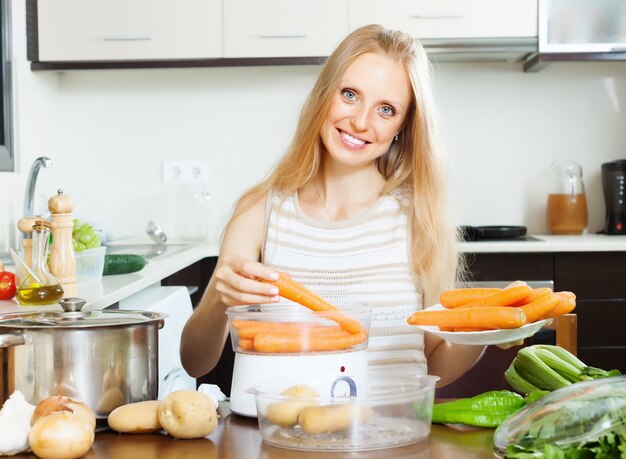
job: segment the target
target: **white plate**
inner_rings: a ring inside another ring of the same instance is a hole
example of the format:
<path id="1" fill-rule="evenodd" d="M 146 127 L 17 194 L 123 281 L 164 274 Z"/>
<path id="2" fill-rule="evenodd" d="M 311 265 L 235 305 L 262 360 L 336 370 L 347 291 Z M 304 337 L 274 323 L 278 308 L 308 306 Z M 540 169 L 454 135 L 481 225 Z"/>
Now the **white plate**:
<path id="1" fill-rule="evenodd" d="M 552 319 L 545 319 L 543 320 L 531 323 L 518 328 L 470 332 L 455 332 L 441 331 L 437 326 L 422 326 L 418 325 L 418 327 L 440 337 L 449 342 L 458 344 L 475 345 L 489 345 L 502 344 L 514 342 L 531 336 L 538 332 L 547 323 Z M 445 308 L 438 304 L 425 309 L 426 310 L 440 310 Z"/>

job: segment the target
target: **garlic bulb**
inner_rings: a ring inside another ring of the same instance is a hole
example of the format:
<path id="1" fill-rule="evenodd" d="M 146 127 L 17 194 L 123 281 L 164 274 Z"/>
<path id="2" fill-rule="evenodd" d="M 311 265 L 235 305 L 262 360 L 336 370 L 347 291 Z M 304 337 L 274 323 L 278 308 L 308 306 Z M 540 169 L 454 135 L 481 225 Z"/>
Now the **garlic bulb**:
<path id="1" fill-rule="evenodd" d="M 28 438 L 31 427 L 31 420 L 35 406 L 27 402 L 20 391 L 15 391 L 5 402 L 0 411 L 0 432 L 3 432 L 0 436 L 0 455 L 14 455 L 29 449 L 29 443 Z"/>

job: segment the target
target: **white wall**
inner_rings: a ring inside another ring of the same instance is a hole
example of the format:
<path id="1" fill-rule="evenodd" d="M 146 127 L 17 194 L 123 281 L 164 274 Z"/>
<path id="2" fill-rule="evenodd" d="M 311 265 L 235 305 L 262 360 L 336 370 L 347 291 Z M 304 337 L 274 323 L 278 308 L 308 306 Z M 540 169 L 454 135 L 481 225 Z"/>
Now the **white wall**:
<path id="1" fill-rule="evenodd" d="M 28 169 L 35 158 L 44 155 L 53 159 L 53 168 L 40 170 L 37 193 L 42 196 L 37 206 L 60 188 L 74 199 L 76 216 L 94 221 L 117 236 L 142 235 L 149 218 L 160 223 L 166 233 L 176 238 L 176 187 L 161 184 L 162 162 L 167 159 L 208 159 L 210 163 L 210 190 L 212 197 L 212 237 L 216 237 L 237 196 L 267 173 L 290 141 L 299 109 L 320 68 L 306 66 L 32 72 L 26 58 L 23 2 L 14 0 L 14 38 L 15 110 L 17 134 L 16 173 L 0 173 L 0 251 L 16 244 L 15 222 L 20 218 Z M 589 232 L 599 231 L 603 225 L 604 203 L 599 172 L 601 162 L 626 157 L 625 107 L 626 101 L 626 63 L 555 63 L 538 73 L 523 73 L 520 63 L 477 64 L 440 64 L 435 66 L 437 93 L 452 164 L 451 184 L 460 224 L 524 224 L 534 233 L 546 231 L 545 214 L 549 166 L 555 158 L 571 158 L 583 166 L 590 217 Z"/>

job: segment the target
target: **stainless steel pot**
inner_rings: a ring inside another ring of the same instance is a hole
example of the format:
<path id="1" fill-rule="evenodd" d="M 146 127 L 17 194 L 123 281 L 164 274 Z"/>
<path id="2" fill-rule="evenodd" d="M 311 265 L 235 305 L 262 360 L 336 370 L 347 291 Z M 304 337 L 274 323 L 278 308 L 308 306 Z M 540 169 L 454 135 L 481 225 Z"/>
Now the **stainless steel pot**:
<path id="1" fill-rule="evenodd" d="M 86 301 L 76 298 L 60 300 L 64 312 L 33 312 L 0 314 L 0 398 L 3 402 L 16 390 L 21 391 L 30 403 L 35 404 L 47 396 L 59 394 L 74 397 L 83 401 L 92 408 L 99 419 L 105 419 L 113 409 L 124 404 L 158 398 L 158 330 L 163 327 L 166 315 L 152 312 L 109 310 L 85 312 L 79 311 Z"/>

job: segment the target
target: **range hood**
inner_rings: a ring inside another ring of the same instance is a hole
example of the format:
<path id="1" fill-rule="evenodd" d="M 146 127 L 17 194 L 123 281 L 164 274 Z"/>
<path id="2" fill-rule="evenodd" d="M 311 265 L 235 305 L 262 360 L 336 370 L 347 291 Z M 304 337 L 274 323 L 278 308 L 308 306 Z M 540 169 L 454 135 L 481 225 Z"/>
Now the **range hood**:
<path id="1" fill-rule="evenodd" d="M 538 53 L 528 59 L 524 66 L 524 71 L 538 71 L 550 62 L 565 61 L 626 61 L 626 2 L 622 0 L 538 0 Z"/>
<path id="2" fill-rule="evenodd" d="M 423 39 L 419 40 L 432 61 L 441 62 L 524 62 L 537 53 L 538 49 L 538 37 L 524 37 L 522 38 L 481 38 Z"/>

